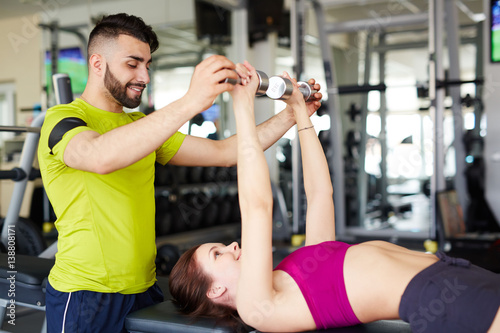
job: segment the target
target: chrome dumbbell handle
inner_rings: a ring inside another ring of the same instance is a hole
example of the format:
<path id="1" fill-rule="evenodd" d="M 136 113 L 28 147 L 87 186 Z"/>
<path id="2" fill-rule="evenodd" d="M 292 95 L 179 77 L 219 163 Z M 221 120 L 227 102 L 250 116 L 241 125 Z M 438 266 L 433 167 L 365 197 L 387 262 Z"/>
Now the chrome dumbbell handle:
<path id="1" fill-rule="evenodd" d="M 309 84 L 307 82 L 300 81 L 298 84 L 299 91 L 303 94 L 305 101 L 309 101 L 307 100 L 314 98 L 314 94 L 318 92 L 317 90 L 313 89 L 313 87 Z"/>
<path id="2" fill-rule="evenodd" d="M 256 92 L 256 96 L 261 96 L 265 95 L 267 90 L 268 90 L 269 84 L 269 78 L 264 72 L 256 70 L 259 81 L 259 84 Z M 227 83 L 234 84 L 233 85 L 242 83 L 241 82 L 241 78 L 239 77 L 236 79 L 228 78 L 223 82 Z"/>

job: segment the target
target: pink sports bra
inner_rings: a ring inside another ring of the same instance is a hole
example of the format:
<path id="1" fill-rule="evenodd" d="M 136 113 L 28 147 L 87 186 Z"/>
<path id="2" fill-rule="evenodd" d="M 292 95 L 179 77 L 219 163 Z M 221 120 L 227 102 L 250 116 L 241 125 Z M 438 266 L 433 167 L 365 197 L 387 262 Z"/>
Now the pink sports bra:
<path id="1" fill-rule="evenodd" d="M 345 243 L 334 241 L 329 241 L 318 244 L 304 247 L 298 249 L 286 257 L 275 269 L 284 271 L 290 275 L 298 285 L 307 303 L 316 325 L 318 329 L 322 329 L 355 325 L 361 323 L 354 313 L 348 299 L 345 287 L 343 271 L 344 258 L 347 250 L 351 245 Z"/>

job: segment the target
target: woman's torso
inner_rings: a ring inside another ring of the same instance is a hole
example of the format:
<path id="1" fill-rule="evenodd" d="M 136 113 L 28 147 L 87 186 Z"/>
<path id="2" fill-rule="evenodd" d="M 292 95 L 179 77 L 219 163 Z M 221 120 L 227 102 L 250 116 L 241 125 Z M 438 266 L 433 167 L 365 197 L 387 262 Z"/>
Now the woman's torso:
<path id="1" fill-rule="evenodd" d="M 368 322 L 376 320 L 398 318 L 398 310 L 401 297 L 410 280 L 419 272 L 438 260 L 436 256 L 409 250 L 387 242 L 373 241 L 356 245 L 349 248 L 346 253 L 344 263 L 344 278 L 347 295 L 351 306 L 358 319 L 362 322 Z M 306 330 L 315 329 L 316 325 L 303 295 L 299 287 L 292 277 L 285 272 L 277 269 L 273 274 L 273 283 L 275 291 L 275 307 L 274 312 L 277 320 L 283 319 L 288 331 L 292 328 L 298 330 Z"/>
<path id="2" fill-rule="evenodd" d="M 346 255 L 344 267 L 344 278 L 348 297 L 353 310 L 360 321 L 367 322 L 383 319 L 394 319 L 399 318 L 399 306 L 401 297 L 407 286 L 414 276 L 427 267 L 439 260 L 435 255 L 410 250 L 390 243 L 378 241 L 371 241 L 350 248 Z"/>

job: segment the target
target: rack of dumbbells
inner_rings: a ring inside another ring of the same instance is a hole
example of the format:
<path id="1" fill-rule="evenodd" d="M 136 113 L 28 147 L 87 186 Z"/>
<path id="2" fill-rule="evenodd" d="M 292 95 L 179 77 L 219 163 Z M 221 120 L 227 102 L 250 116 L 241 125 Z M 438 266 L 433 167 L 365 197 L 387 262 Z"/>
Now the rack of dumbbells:
<path id="1" fill-rule="evenodd" d="M 156 164 L 155 189 L 156 193 L 156 228 L 157 236 L 160 237 L 187 231 L 199 230 L 205 228 L 239 222 L 239 210 L 236 179 L 236 167 L 190 167 Z"/>
<path id="2" fill-rule="evenodd" d="M 157 163 L 155 179 L 157 255 L 156 260 L 157 274 L 161 276 L 167 276 L 179 258 L 182 252 L 195 245 L 207 242 L 223 242 L 233 239 L 238 239 L 240 234 L 240 215 L 236 177 L 236 167 L 189 167 L 170 165 L 162 165 Z"/>

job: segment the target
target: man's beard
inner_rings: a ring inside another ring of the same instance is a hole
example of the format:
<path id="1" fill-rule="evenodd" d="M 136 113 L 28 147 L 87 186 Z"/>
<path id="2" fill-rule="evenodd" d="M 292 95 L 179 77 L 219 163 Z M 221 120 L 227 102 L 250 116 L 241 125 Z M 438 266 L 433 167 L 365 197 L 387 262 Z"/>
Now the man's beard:
<path id="1" fill-rule="evenodd" d="M 114 99 L 123 106 L 130 109 L 134 109 L 140 105 L 142 93 L 134 98 L 130 98 L 127 94 L 127 90 L 129 86 L 133 87 L 134 86 L 142 88 L 146 85 L 137 83 L 133 84 L 129 83 L 123 86 L 121 83 L 113 74 L 109 69 L 109 67 L 106 67 L 104 82 L 105 87 L 109 92 Z"/>

